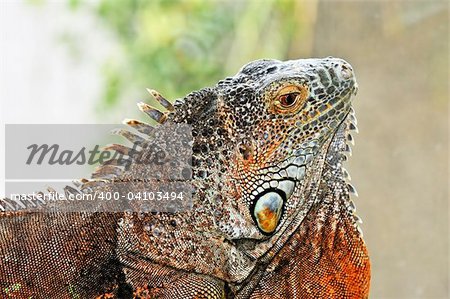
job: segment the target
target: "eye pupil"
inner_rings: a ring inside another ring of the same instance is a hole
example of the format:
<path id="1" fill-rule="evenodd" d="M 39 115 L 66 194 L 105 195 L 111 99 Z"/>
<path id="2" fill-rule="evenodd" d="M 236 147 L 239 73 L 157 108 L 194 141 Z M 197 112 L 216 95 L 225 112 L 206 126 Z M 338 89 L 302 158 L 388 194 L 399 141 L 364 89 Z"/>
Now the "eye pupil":
<path id="1" fill-rule="evenodd" d="M 280 102 L 284 107 L 288 107 L 292 106 L 295 102 L 298 95 L 298 93 L 289 93 L 291 94 L 287 94 L 282 96 L 281 95 Z"/>
<path id="2" fill-rule="evenodd" d="M 276 91 L 276 94 L 269 93 L 268 98 L 271 112 L 278 114 L 294 114 L 298 112 L 305 104 L 309 94 L 309 86 L 303 85 L 294 84 L 292 85 L 286 85 Z"/>

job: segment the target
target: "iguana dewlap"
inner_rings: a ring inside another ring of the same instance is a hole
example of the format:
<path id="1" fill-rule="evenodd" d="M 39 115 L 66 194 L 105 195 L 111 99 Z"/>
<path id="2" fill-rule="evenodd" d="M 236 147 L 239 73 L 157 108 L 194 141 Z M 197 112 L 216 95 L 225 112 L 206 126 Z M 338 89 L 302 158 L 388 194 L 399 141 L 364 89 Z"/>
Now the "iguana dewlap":
<path id="1" fill-rule="evenodd" d="M 0 298 L 165 298 L 170 299 L 209 298 L 368 298 L 370 271 L 369 257 L 357 224 L 358 220 L 349 194 L 355 192 L 342 165 L 353 141 L 351 131 L 356 129 L 356 121 L 351 104 L 358 88 L 352 67 L 342 59 L 329 57 L 321 59 L 304 59 L 287 61 L 261 60 L 248 63 L 235 76 L 226 78 L 212 87 L 193 92 L 172 104 L 157 93 L 153 94 L 168 111 L 162 112 L 142 103 L 138 107 L 160 123 L 188 124 L 192 127 L 192 165 L 193 207 L 183 213 L 81 213 L 46 212 L 31 210 L 0 213 Z M 153 188 L 145 179 L 152 170 L 150 166 L 142 163 L 132 165 L 127 169 L 111 163 L 100 168 L 89 181 L 66 189 L 67 193 L 111 190 L 110 180 L 127 180 L 137 177 L 136 183 L 125 185 L 125 191 L 138 192 Z M 120 132 L 134 143 L 153 130 L 151 126 L 137 121 L 127 121 L 134 132 Z M 127 147 L 116 145 L 110 149 L 127 152 Z M 4 200 L 0 205 L 5 207 L 9 200 Z M 138 155 L 145 156 L 145 147 Z"/>

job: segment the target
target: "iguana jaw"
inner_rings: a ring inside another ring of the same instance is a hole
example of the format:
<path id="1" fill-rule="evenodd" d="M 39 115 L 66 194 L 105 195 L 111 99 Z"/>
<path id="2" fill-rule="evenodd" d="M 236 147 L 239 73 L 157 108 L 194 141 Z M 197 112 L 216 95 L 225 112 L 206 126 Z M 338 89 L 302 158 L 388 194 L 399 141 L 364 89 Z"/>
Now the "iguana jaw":
<path id="1" fill-rule="evenodd" d="M 349 108 L 349 112 L 331 136 L 320 148 L 313 159 L 306 165 L 306 170 L 303 180 L 296 184 L 300 186 L 291 197 L 298 196 L 298 206 L 295 212 L 288 218 L 291 219 L 282 223 L 277 233 L 255 244 L 252 249 L 248 249 L 248 240 L 244 241 L 247 249 L 241 248 L 241 244 L 239 241 L 235 244 L 239 250 L 243 250 L 248 257 L 252 260 L 258 260 L 259 263 L 268 264 L 277 254 L 283 247 L 290 238 L 298 229 L 306 216 L 313 206 L 321 204 L 319 197 L 323 170 L 327 168 L 335 168 L 336 172 L 340 174 L 337 180 L 345 180 L 345 171 L 342 167 L 342 163 L 345 158 L 345 151 L 347 147 L 348 139 L 344 139 L 352 130 L 356 130 L 355 119 L 353 109 Z M 248 272 L 248 277 L 243 277 L 233 282 L 239 284 L 251 277 L 251 272 Z M 330 166 L 330 157 L 339 162 Z M 337 148 L 341 149 L 336 153 Z"/>
<path id="2" fill-rule="evenodd" d="M 325 162 L 325 157 L 327 153 L 327 149 L 332 141 L 330 140 L 324 144 L 316 154 L 316 158 L 312 159 L 313 155 L 307 155 L 308 161 L 298 168 L 301 179 L 295 182 L 296 189 L 290 197 L 285 199 L 295 202 L 296 208 L 292 209 L 293 213 L 289 215 L 284 215 L 285 219 L 282 220 L 275 234 L 271 235 L 267 233 L 267 237 L 262 240 L 259 240 L 254 250 L 247 252 L 253 258 L 258 259 L 265 255 L 267 259 L 271 254 L 269 249 L 280 246 L 286 241 L 289 236 L 300 224 L 307 212 L 311 207 L 315 200 L 315 196 L 319 187 L 320 173 L 322 172 L 317 170 L 322 169 Z M 277 250 L 272 250 L 273 254 Z"/>
<path id="3" fill-rule="evenodd" d="M 335 109 L 338 105 L 340 111 L 347 111 L 342 120 L 337 124 L 332 124 L 337 128 L 320 133 L 311 141 L 306 141 L 300 144 L 297 149 L 294 149 L 290 157 L 279 163 L 269 162 L 275 166 L 265 168 L 259 172 L 260 179 L 257 182 L 257 187 L 254 188 L 249 196 L 252 203 L 250 207 L 251 215 L 259 230 L 265 238 L 259 238 L 255 235 L 255 239 L 263 240 L 273 236 L 275 232 L 283 230 L 283 224 L 295 216 L 307 200 L 305 196 L 305 189 L 309 184 L 308 172 L 315 172 L 322 167 L 310 162 L 313 160 L 321 159 L 320 149 L 328 147 L 332 140 L 336 140 L 336 133 L 343 125 L 347 120 L 351 105 L 352 95 L 356 94 L 356 87 L 351 89 L 338 101 L 328 108 L 328 110 Z M 291 211 L 286 211 L 285 206 L 291 204 Z M 308 121 L 313 122 L 320 116 L 315 116 Z M 295 137 L 288 136 L 286 139 Z M 328 111 L 323 111 L 325 115 Z"/>

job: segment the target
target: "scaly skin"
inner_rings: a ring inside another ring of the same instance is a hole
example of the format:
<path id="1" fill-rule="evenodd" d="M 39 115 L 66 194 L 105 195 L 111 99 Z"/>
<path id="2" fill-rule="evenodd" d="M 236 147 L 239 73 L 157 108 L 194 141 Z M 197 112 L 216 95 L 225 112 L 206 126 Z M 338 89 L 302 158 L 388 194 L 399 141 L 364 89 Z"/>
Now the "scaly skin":
<path id="1" fill-rule="evenodd" d="M 141 109 L 160 123 L 192 125 L 193 146 L 192 162 L 193 208 L 181 213 L 72 213 L 29 211 L 4 212 L 0 220 L 0 284 L 2 295 L 17 298 L 209 298 L 367 298 L 369 293 L 370 267 L 367 251 L 358 228 L 353 204 L 348 195 L 355 190 L 347 183 L 346 172 L 342 167 L 356 121 L 350 103 L 358 88 L 351 66 L 342 59 L 329 58 L 286 61 L 260 60 L 247 64 L 233 77 L 226 78 L 213 87 L 194 92 L 175 102 L 173 106 L 158 94 L 153 95 L 169 110 L 163 113 L 145 104 L 140 105 Z M 118 188 L 113 181 L 131 182 L 120 187 L 122 192 L 137 192 L 155 189 L 153 183 L 146 180 L 153 170 L 150 165 L 133 163 L 129 169 L 111 163 L 100 168 L 90 181 L 83 181 L 80 187 L 66 189 L 67 193 L 105 191 L 113 191 Z M 142 135 L 149 135 L 153 128 L 137 121 L 126 122 Z M 120 132 L 134 143 L 139 139 L 135 133 Z M 128 148 L 116 145 L 111 150 L 127 152 Z M 137 156 L 145 156 L 147 150 L 143 147 Z"/>

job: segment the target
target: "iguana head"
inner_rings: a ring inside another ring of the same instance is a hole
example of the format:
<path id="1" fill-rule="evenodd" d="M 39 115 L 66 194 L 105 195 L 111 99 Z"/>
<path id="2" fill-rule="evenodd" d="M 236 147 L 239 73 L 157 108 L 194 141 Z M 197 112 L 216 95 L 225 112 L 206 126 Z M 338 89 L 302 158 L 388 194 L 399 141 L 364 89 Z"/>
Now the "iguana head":
<path id="1" fill-rule="evenodd" d="M 247 220 L 251 217 L 253 224 L 262 235 L 273 235 L 282 223 L 287 221 L 303 199 L 300 193 L 307 169 L 333 135 L 350 110 L 351 100 L 357 89 L 355 78 L 351 66 L 342 59 L 327 58 L 287 61 L 283 62 L 275 60 L 258 60 L 245 65 L 236 76 L 220 82 L 216 87 L 218 95 L 216 116 L 223 121 L 223 127 L 229 135 L 231 147 L 224 163 L 230 180 L 236 187 L 238 193 L 237 200 L 241 201 L 248 210 Z M 251 237 L 259 237 L 255 234 Z"/>
<path id="2" fill-rule="evenodd" d="M 322 148 L 326 146 L 350 110 L 352 97 L 356 94 L 357 86 L 352 67 L 342 59 L 326 58 L 324 59 L 306 59 L 289 61 L 265 60 L 254 61 L 246 65 L 234 76 L 221 81 L 204 95 L 194 94 L 183 105 L 190 105 L 197 108 L 203 106 L 195 120 L 189 120 L 193 126 L 194 144 L 194 175 L 201 189 L 213 188 L 216 196 L 229 202 L 234 211 L 225 215 L 236 215 L 217 219 L 217 223 L 229 239 L 250 238 L 263 239 L 274 234 L 296 214 L 307 198 L 301 191 L 307 188 L 308 174 L 321 169 L 311 169 Z M 220 211 L 223 206 L 214 208 Z"/>
<path id="3" fill-rule="evenodd" d="M 298 227 L 317 198 L 322 172 L 326 163 L 340 171 L 339 159 L 330 154 L 339 151 L 345 143 L 346 119 L 351 116 L 351 102 L 358 89 L 351 66 L 345 60 L 330 57 L 322 59 L 305 59 L 288 61 L 268 60 L 258 60 L 245 65 L 235 76 L 224 79 L 212 87 L 194 92 L 175 102 L 173 111 L 167 114 L 167 121 L 191 124 L 193 137 L 192 182 L 195 188 L 192 210 L 174 215 L 152 215 L 141 220 L 134 217 L 133 223 L 143 222 L 123 230 L 125 235 L 138 234 L 139 251 L 144 251 L 145 256 L 158 263 L 214 276 L 230 282 L 240 282 L 252 272 L 258 259 L 271 257 Z M 152 231 L 136 231 L 140 227 L 159 227 L 157 235 L 152 236 Z M 190 244 L 186 245 L 180 237 L 184 236 Z M 170 225 L 173 220 L 176 226 Z"/>

